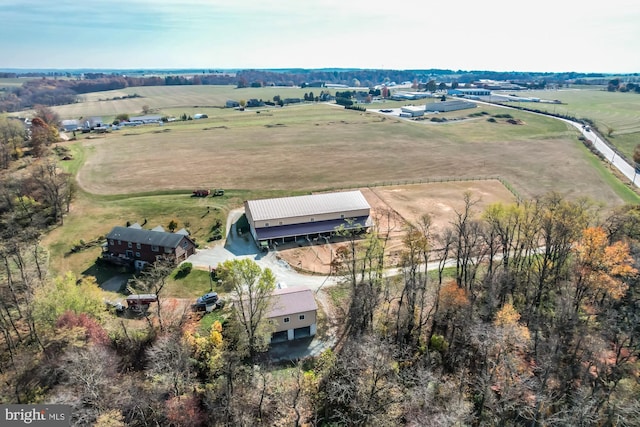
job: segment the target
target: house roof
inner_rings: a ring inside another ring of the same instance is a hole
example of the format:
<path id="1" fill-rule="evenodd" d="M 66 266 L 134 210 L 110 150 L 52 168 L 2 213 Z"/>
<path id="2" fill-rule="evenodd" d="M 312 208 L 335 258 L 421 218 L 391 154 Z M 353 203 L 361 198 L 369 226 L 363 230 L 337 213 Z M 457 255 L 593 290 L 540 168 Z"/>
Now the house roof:
<path id="1" fill-rule="evenodd" d="M 119 240 L 128 242 L 137 243 L 173 248 L 177 248 L 183 238 L 189 239 L 188 237 L 180 234 L 171 233 L 125 227 L 117 226 L 112 229 L 112 231 L 107 234 L 106 239 Z"/>
<path id="2" fill-rule="evenodd" d="M 129 117 L 129 121 L 158 121 L 162 119 L 162 115 L 144 115 L 142 116 Z"/>
<path id="3" fill-rule="evenodd" d="M 271 318 L 289 315 L 317 310 L 317 305 L 312 291 L 308 288 L 300 286 L 295 287 L 278 289 L 273 291 L 272 298 L 272 307 L 267 317 Z"/>
<path id="4" fill-rule="evenodd" d="M 175 234 L 180 234 L 185 236 L 189 236 L 189 232 L 184 228 L 181 229 L 175 232 Z"/>
<path id="5" fill-rule="evenodd" d="M 251 217 L 254 221 L 270 220 L 282 218 L 300 217 L 330 213 L 347 212 L 355 210 L 370 209 L 370 206 L 361 192 L 359 190 L 352 191 L 299 196 L 247 201 L 246 205 L 250 211 Z"/>

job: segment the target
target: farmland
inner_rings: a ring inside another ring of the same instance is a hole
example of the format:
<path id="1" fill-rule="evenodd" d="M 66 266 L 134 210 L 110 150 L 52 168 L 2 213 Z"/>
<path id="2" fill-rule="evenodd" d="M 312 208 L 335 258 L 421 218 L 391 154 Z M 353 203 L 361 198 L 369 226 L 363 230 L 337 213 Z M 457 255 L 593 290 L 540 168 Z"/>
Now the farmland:
<path id="1" fill-rule="evenodd" d="M 71 151 L 73 160 L 60 163 L 77 177 L 80 190 L 64 227 L 54 230 L 43 242 L 50 248 L 53 269 L 61 272 L 69 270 L 91 274 L 98 246 L 68 257 L 69 248 L 80 240 L 90 241 L 127 221 L 166 226 L 169 220 L 176 219 L 180 227 L 187 225 L 200 245 L 206 245 L 214 219 L 224 220 L 226 213 L 248 199 L 300 194 L 324 190 L 405 184 L 452 179 L 456 180 L 500 176 L 522 197 L 532 198 L 555 190 L 571 198 L 588 197 L 608 207 L 638 201 L 637 196 L 622 184 L 578 141 L 576 132 L 557 120 L 518 111 L 509 112 L 523 124 L 513 125 L 500 118 L 491 124 L 485 118 L 505 111 L 494 106 L 442 114 L 450 123 L 414 122 L 370 112 L 349 111 L 329 104 L 310 104 L 242 111 L 215 107 L 188 110 L 184 105 L 204 104 L 205 98 L 192 98 L 195 92 L 204 90 L 202 97 L 214 96 L 207 105 L 222 103 L 228 98 L 240 99 L 238 90 L 227 87 L 129 88 L 130 93 L 144 93 L 146 97 L 115 101 L 96 101 L 95 106 L 114 103 L 143 102 L 151 104 L 152 92 L 158 91 L 156 108 L 166 114 L 207 112 L 210 118 L 125 129 L 105 135 L 64 143 Z M 225 188 L 225 198 L 190 198 L 193 188 Z M 242 90 L 243 97 L 268 99 L 276 91 L 283 95 L 282 88 Z M 117 92 L 102 92 L 89 97 L 113 98 Z M 55 108 L 61 114 L 70 107 L 81 109 L 86 103 Z M 133 104 L 130 110 L 117 108 L 114 112 L 140 113 Z M 488 113 L 482 117 L 468 117 L 480 111 Z M 448 198 L 463 198 L 461 193 Z"/>
<path id="2" fill-rule="evenodd" d="M 533 104 L 521 104 L 522 106 L 559 114 L 566 114 L 581 118 L 588 118 L 593 120 L 602 133 L 606 135 L 611 130 L 611 134 L 607 139 L 629 158 L 632 158 L 634 147 L 640 143 L 640 95 L 636 93 L 609 92 L 602 88 L 597 89 L 574 89 L 551 91 L 527 91 L 524 96 L 538 97 L 542 99 L 556 99 L 562 101 L 561 105 L 537 103 Z"/>
<path id="3" fill-rule="evenodd" d="M 120 113 L 139 114 L 145 104 L 156 113 L 171 116 L 178 116 L 184 113 L 191 115 L 198 113 L 206 113 L 210 115 L 224 106 L 227 100 L 247 100 L 253 98 L 268 100 L 272 100 L 275 95 L 279 95 L 283 98 L 292 97 L 303 97 L 304 93 L 312 92 L 316 95 L 320 94 L 321 88 L 313 88 L 273 87 L 256 89 L 252 88 L 238 89 L 234 86 L 158 86 L 154 87 L 133 87 L 120 90 L 90 93 L 79 96 L 82 102 L 75 104 L 56 107 L 56 111 L 64 118 L 73 118 L 95 116 L 101 116 L 108 120 Z M 135 94 L 139 96 L 134 98 L 116 99 L 130 96 Z"/>
<path id="4" fill-rule="evenodd" d="M 253 111 L 222 110 L 208 119 L 115 132 L 104 137 L 81 141 L 82 149 L 88 153 L 85 166 L 79 171 L 78 179 L 82 188 L 94 194 L 122 194 L 166 190 L 187 190 L 193 187 L 217 187 L 245 189 L 305 191 L 407 181 L 411 182 L 442 177 L 471 178 L 481 176 L 502 176 L 526 197 L 533 197 L 555 190 L 575 197 L 589 196 L 609 204 L 618 204 L 622 200 L 606 183 L 601 170 L 595 172 L 589 162 L 590 155 L 577 140 L 577 135 L 564 124 L 549 118 L 518 112 L 511 113 L 525 124 L 512 125 L 505 122 L 489 123 L 483 118 L 473 118 L 446 124 L 405 121 L 376 114 L 351 111 L 324 104 Z M 447 113 L 450 118 L 465 117 L 468 112 Z M 485 111 L 495 115 L 499 109 L 488 106 Z"/>

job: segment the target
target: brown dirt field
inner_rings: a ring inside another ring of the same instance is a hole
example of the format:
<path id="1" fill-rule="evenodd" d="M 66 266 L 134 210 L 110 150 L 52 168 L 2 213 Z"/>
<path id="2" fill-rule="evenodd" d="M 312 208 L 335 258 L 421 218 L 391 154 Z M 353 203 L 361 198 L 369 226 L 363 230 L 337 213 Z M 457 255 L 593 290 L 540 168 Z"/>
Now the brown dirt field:
<path id="1" fill-rule="evenodd" d="M 483 181 L 463 181 L 366 188 L 360 189 L 372 208 L 372 216 L 376 219 L 379 229 L 383 232 L 389 231 L 389 238 L 387 246 L 390 264 L 397 263 L 399 252 L 402 248 L 403 222 L 417 222 L 422 215 L 429 214 L 432 219 L 432 232 L 438 233 L 444 230 L 455 219 L 456 211 L 460 212 L 464 206 L 464 192 L 471 192 L 472 200 L 477 201 L 473 208 L 475 214 L 479 215 L 488 206 L 496 202 L 509 203 L 515 202 L 515 196 L 497 180 L 485 180 Z M 279 256 L 295 268 L 313 273 L 328 274 L 332 255 L 341 242 L 327 244 L 315 244 L 308 246 L 299 246 L 294 243 L 279 247 Z M 387 221 L 387 216 L 383 214 L 390 209 L 400 216 L 398 220 Z"/>

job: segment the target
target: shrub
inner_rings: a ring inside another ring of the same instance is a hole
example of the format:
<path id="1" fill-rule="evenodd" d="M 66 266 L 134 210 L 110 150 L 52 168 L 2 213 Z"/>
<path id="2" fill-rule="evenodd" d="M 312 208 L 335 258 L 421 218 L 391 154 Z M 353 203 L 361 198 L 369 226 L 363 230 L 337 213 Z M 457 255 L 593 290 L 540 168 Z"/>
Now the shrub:
<path id="1" fill-rule="evenodd" d="M 491 117 L 492 118 L 488 118 L 487 121 L 493 123 L 497 122 L 495 118 Z"/>
<path id="2" fill-rule="evenodd" d="M 446 351 L 448 347 L 448 343 L 442 335 L 435 334 L 431 337 L 429 347 L 433 350 L 435 351 L 442 352 Z"/>
<path id="3" fill-rule="evenodd" d="M 191 271 L 193 267 L 192 263 L 188 262 L 184 262 L 179 266 L 175 275 L 176 278 L 181 278 L 187 276 Z"/>

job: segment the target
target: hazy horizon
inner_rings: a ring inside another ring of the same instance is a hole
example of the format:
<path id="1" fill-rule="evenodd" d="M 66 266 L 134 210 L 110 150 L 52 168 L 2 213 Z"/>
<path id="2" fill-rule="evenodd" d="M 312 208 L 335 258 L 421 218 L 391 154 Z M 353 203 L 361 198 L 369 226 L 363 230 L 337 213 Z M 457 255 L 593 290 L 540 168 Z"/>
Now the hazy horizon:
<path id="1" fill-rule="evenodd" d="M 620 74 L 640 72 L 640 58 L 634 51 L 640 39 L 640 4 L 627 0 L 612 0 L 601 9 L 590 9 L 588 5 L 574 6 L 548 0 L 541 0 L 528 6 L 502 0 L 491 0 L 446 8 L 431 6 L 423 1 L 412 0 L 391 4 L 375 4 L 362 0 L 321 0 L 302 3 L 289 0 L 238 1 L 202 0 L 171 1 L 167 0 L 96 0 L 90 3 L 73 0 L 4 0 L 0 6 L 0 37 L 5 41 L 0 48 L 0 69 L 79 69 L 130 70 L 227 69 L 348 68 L 371 69 L 431 69 L 551 72 L 574 72 Z"/>

